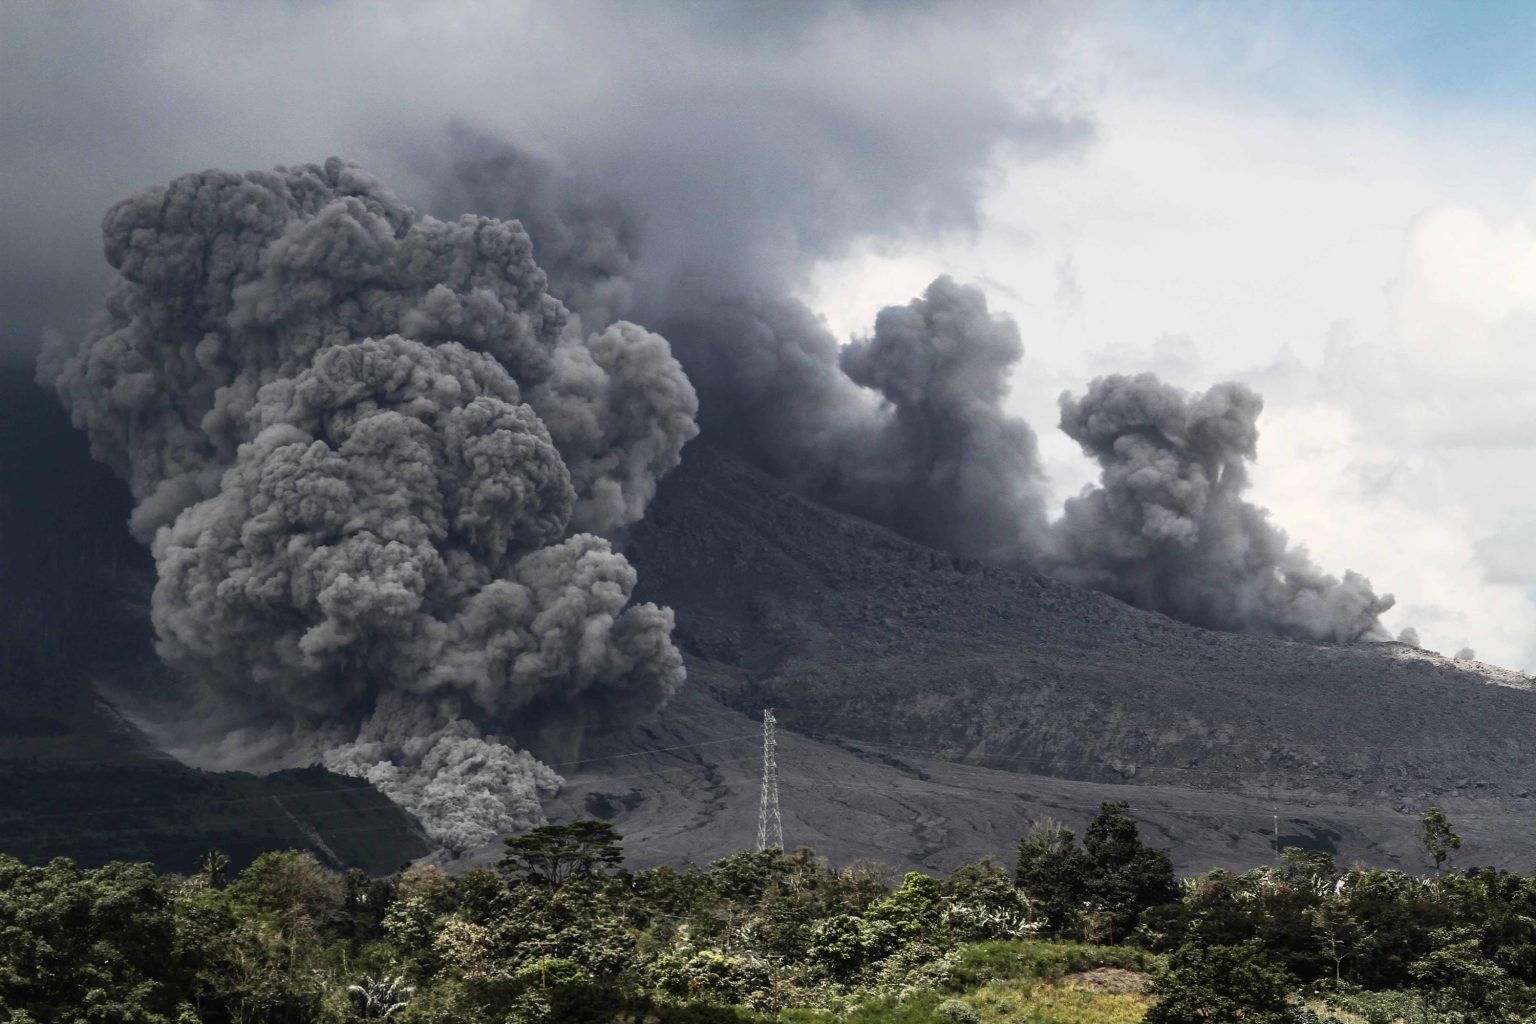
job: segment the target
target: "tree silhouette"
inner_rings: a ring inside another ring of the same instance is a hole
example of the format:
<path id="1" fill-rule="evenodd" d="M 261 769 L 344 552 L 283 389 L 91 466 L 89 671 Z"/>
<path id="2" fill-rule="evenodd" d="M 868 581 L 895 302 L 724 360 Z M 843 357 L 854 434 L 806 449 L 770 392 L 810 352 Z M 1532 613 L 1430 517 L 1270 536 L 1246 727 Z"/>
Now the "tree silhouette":
<path id="1" fill-rule="evenodd" d="M 498 869 L 509 878 L 557 888 L 571 881 L 603 875 L 622 863 L 621 835 L 608 823 L 594 820 L 583 820 L 567 824 L 541 826 L 524 835 L 504 839 L 508 851 L 498 865 Z"/>

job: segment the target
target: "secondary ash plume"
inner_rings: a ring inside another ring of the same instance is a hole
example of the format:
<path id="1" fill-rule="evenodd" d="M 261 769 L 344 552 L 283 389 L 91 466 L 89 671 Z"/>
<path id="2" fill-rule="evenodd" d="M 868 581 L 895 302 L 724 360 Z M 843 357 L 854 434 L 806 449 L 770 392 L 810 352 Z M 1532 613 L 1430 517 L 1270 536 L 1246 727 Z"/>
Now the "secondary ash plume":
<path id="1" fill-rule="evenodd" d="M 700 425 L 713 443 L 730 447 L 812 496 L 928 543 L 971 557 L 1017 562 L 1033 556 L 1046 522 L 1034 435 L 1025 423 L 1001 411 L 1009 373 L 1023 354 L 1014 324 L 989 313 L 983 293 L 941 277 L 912 303 L 880 312 L 872 336 L 845 350 L 814 311 L 791 295 L 791 283 L 814 253 L 832 250 L 867 229 L 864 210 L 836 214 L 842 225 L 787 223 L 776 228 L 735 210 L 672 211 L 672 182 L 650 191 L 648 178 L 619 184 L 556 165 L 513 146 L 457 130 L 449 137 L 457 158 L 445 173 L 440 207 L 473 209 L 518 219 L 529 228 L 539 259 L 557 290 L 589 324 L 630 315 L 664 333 L 700 395 Z M 940 205 L 913 181 L 882 182 L 896 206 L 943 207 L 928 218 L 964 220 L 972 200 L 957 169 L 954 192 Z"/>
<path id="2" fill-rule="evenodd" d="M 1041 494 L 1043 483 L 1034 433 L 1025 422 L 1002 411 L 1010 374 L 1024 351 L 1014 322 L 990 315 L 982 291 L 941 276 L 908 305 L 887 307 L 878 314 L 872 335 L 841 350 L 840 365 L 854 383 L 877 391 L 885 405 L 875 446 L 850 461 L 840 478 L 845 502 L 919 540 L 966 556 L 996 561 L 1017 560 L 1031 555 L 1046 527 Z"/>
<path id="3" fill-rule="evenodd" d="M 1223 629 L 1345 642 L 1388 639 L 1378 617 L 1393 605 L 1392 596 L 1377 596 L 1366 579 L 1352 571 L 1340 580 L 1321 571 L 1269 521 L 1267 512 L 1244 499 L 1248 462 L 1255 458 L 1261 397 L 1240 383 L 1222 383 L 1193 396 L 1146 374 L 1131 377 L 1116 375 L 1094 380 L 1083 397 L 1061 396 L 1061 426 L 1101 467 L 1101 484 L 1066 502 L 1064 514 L 1053 530 L 1051 569 L 1059 576 L 1192 623 Z"/>
<path id="4" fill-rule="evenodd" d="M 420 816 L 435 838 L 459 846 L 538 820 L 538 799 L 559 782 L 551 771 L 500 741 L 578 735 L 587 724 L 661 702 L 683 679 L 681 658 L 670 643 L 671 612 L 648 605 L 626 607 L 636 581 L 631 566 L 595 535 L 634 522 L 695 429 L 696 396 L 664 339 L 623 321 L 590 336 L 550 293 L 520 225 L 469 216 L 450 222 L 419 216 L 358 167 L 337 161 L 240 175 L 210 170 L 119 202 L 104 219 L 105 254 L 121 275 L 93 329 L 76 349 L 54 340 L 40 362 L 99 457 L 128 479 L 137 502 L 132 527 L 152 542 L 159 575 L 152 610 L 162 655 L 198 686 L 223 746 L 203 745 L 207 760 L 261 760 L 256 744 L 281 743 L 277 762 L 313 757 L 373 779 Z"/>
<path id="5" fill-rule="evenodd" d="M 451 136 L 452 167 L 440 171 L 445 204 L 522 218 L 559 294 L 576 297 L 578 311 L 594 323 L 627 314 L 665 333 L 700 393 L 703 433 L 816 498 L 952 552 L 1001 563 L 1028 564 L 1198 625 L 1316 639 L 1385 638 L 1377 617 L 1390 604 L 1353 572 L 1340 582 L 1316 569 L 1255 506 L 1241 499 L 1256 435 L 1257 395 L 1225 384 L 1192 401 L 1162 385 L 1117 385 L 1103 400 L 1128 406 L 1125 395 L 1143 392 L 1141 422 L 1132 416 L 1121 433 L 1062 423 L 1104 467 L 1105 487 L 1096 496 L 1072 500 L 1059 528 L 1046 527 L 1044 484 L 1030 427 L 1001 409 L 1009 378 L 1023 354 L 1014 325 L 988 313 L 981 291 L 940 278 L 912 303 L 879 312 L 872 335 L 843 348 L 813 311 L 791 294 L 797 273 L 848 238 L 888 230 L 865 223 L 858 210 L 870 198 L 853 185 L 853 209 L 808 229 L 793 198 L 782 202 L 802 218 L 773 218 L 703 205 L 701 214 L 676 206 L 688 182 L 657 184 L 645 173 L 617 180 L 594 165 L 561 165 L 460 130 Z M 955 177 L 951 213 L 958 218 L 973 200 Z M 775 203 L 779 192 L 765 185 L 753 194 Z M 902 181 L 886 186 L 904 197 Z"/>

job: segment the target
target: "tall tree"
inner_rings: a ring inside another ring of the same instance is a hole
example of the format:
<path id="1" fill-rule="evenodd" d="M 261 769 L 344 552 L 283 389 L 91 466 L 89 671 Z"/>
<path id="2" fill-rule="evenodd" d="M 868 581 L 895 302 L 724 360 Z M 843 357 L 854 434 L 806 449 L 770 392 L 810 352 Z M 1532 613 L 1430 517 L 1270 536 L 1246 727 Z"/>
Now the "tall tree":
<path id="1" fill-rule="evenodd" d="M 1015 875 L 1015 884 L 1026 893 L 1032 906 L 1044 917 L 1044 926 L 1057 934 L 1071 929 L 1080 915 L 1088 869 L 1087 857 L 1077 845 L 1075 831 L 1049 819 L 1033 825 L 1019 843 Z"/>
<path id="2" fill-rule="evenodd" d="M 1144 1017 L 1145 1024 L 1283 1024 L 1296 1020 L 1290 1008 L 1290 998 L 1298 983 L 1281 968 L 1266 960 L 1259 942 L 1231 946 L 1183 946 L 1171 955 L 1166 968 L 1147 990 L 1160 999 Z"/>
<path id="3" fill-rule="evenodd" d="M 1086 896 L 1108 915 L 1113 934 L 1123 936 L 1136 926 L 1143 911 L 1150 907 L 1175 901 L 1178 896 L 1177 882 L 1171 859 L 1166 852 L 1152 848 L 1141 841 L 1137 824 L 1130 815 L 1128 802 L 1105 802 L 1085 833 L 1084 846 L 1088 862 Z"/>
<path id="4" fill-rule="evenodd" d="M 509 878 L 557 888 L 571 881 L 606 875 L 623 862 L 622 836 L 608 823 L 595 820 L 583 820 L 567 824 L 542 826 L 523 835 L 504 839 L 508 851 L 497 867 Z"/>
<path id="5" fill-rule="evenodd" d="M 219 888 L 225 883 L 230 862 L 230 858 L 220 850 L 215 849 L 207 852 L 199 863 L 199 869 L 209 888 Z"/>
<path id="6" fill-rule="evenodd" d="M 1441 874 L 1442 865 L 1462 844 L 1462 839 L 1453 829 L 1448 818 L 1442 810 L 1436 806 L 1432 806 L 1421 815 L 1418 836 L 1425 849 L 1433 859 L 1437 876 Z"/>

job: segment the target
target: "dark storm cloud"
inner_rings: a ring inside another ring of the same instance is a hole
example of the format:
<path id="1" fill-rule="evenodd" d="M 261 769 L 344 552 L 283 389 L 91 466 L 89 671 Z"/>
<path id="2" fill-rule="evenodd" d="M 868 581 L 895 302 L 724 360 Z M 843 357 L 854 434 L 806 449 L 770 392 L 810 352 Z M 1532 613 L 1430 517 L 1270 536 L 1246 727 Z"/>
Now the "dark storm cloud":
<path id="1" fill-rule="evenodd" d="M 589 158 L 606 176 L 673 181 L 671 212 L 710 217 L 724 228 L 709 246 L 670 244 L 673 254 L 705 258 L 719 266 L 774 263 L 791 276 L 799 253 L 848 242 L 850 228 L 885 224 L 882 234 L 972 222 L 974 192 L 996 141 L 1049 151 L 1086 130 L 1083 120 L 1044 101 L 1039 80 L 1072 13 L 1066 7 L 1002 13 L 982 5 L 877 4 L 502 4 L 333 2 L 163 3 L 146 0 L 110 5 L 0 4 L 0 172 L 6 191 L 0 222 L 0 358 L 29 358 L 44 327 L 78 330 L 107 280 L 98 257 L 98 213 L 123 195 L 194 168 L 265 165 L 339 151 L 370 166 L 420 207 L 434 196 L 436 181 L 413 176 L 422 153 L 438 146 L 450 121 L 550 154 Z"/>

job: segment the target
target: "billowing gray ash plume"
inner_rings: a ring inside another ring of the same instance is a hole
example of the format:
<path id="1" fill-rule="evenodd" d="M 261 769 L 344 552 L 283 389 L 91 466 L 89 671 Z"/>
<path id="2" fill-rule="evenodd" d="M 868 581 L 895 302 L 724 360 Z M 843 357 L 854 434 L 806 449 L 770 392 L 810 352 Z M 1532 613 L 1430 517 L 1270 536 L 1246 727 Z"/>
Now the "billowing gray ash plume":
<path id="1" fill-rule="evenodd" d="M 984 293 L 941 276 L 908 305 L 887 307 L 878 314 L 872 334 L 842 349 L 839 365 L 852 381 L 879 394 L 882 401 L 875 443 L 849 462 L 839 482 L 841 501 L 919 540 L 972 557 L 1003 561 L 1028 556 L 1046 527 L 1040 490 L 1044 485 L 1033 431 L 1021 420 L 1002 410 L 1011 371 L 1024 352 L 1017 328 L 1010 320 L 989 315 Z"/>
<path id="2" fill-rule="evenodd" d="M 940 278 L 912 303 L 879 312 L 871 335 L 843 348 L 814 313 L 792 295 L 795 274 L 848 240 L 889 230 L 866 221 L 869 194 L 830 153 L 821 155 L 852 200 L 852 214 L 830 196 L 824 219 L 768 186 L 754 193 L 769 211 L 717 210 L 705 202 L 696 214 L 678 203 L 690 183 L 635 174 L 633 163 L 597 161 L 571 169 L 461 131 L 452 137 L 457 157 L 441 177 L 446 205 L 523 218 L 556 289 L 595 322 L 627 314 L 665 333 L 700 392 L 704 437 L 735 449 L 810 495 L 952 552 L 1003 563 L 1031 564 L 1189 622 L 1225 629 L 1331 640 L 1384 638 L 1377 616 L 1392 604 L 1354 572 L 1338 580 L 1320 571 L 1242 493 L 1255 449 L 1258 396 L 1232 384 L 1191 399 L 1151 379 L 1100 381 L 1062 423 L 1103 468 L 1103 487 L 1070 503 L 1061 522 L 1048 528 L 1042 476 L 1030 426 L 1006 414 L 1001 402 L 1024 350 L 1012 322 L 990 315 L 980 291 Z M 950 219 L 961 219 L 975 197 L 953 165 L 948 179 Z M 893 210 L 922 205 L 917 187 L 896 176 L 882 183 Z M 974 147 L 954 159 L 958 167 L 975 166 L 983 152 Z M 787 213 L 814 219 L 814 228 L 774 219 Z"/>
<path id="3" fill-rule="evenodd" d="M 840 187 L 823 210 L 812 210 L 790 185 L 767 185 L 756 194 L 787 219 L 777 224 L 733 204 L 717 208 L 706 195 L 695 210 L 677 201 L 707 191 L 699 183 L 647 177 L 625 162 L 621 181 L 569 170 L 518 149 L 460 130 L 450 136 L 458 158 L 438 172 L 444 182 L 441 209 L 464 208 L 519 219 L 528 228 L 553 289 L 591 324 L 629 315 L 666 334 L 701 397 L 700 424 L 712 442 L 731 447 L 820 500 L 891 526 L 919 540 L 972 557 L 1010 561 L 1035 551 L 1044 524 L 1042 480 L 1031 429 L 1001 409 L 1010 371 L 1024 350 L 1012 321 L 991 315 L 980 290 L 940 278 L 911 304 L 882 311 L 869 338 L 844 351 L 819 316 L 791 293 L 812 258 L 876 230 L 888 207 L 917 210 L 927 222 L 961 223 L 973 213 L 976 167 L 985 161 L 990 130 L 947 156 L 910 171 L 911 154 L 882 162 L 873 182 L 858 182 L 850 167 L 828 172 Z M 1043 121 L 1029 128 L 1069 145 L 1081 130 Z M 789 179 L 803 179 L 811 172 L 802 167 L 786 171 Z"/>
<path id="4" fill-rule="evenodd" d="M 40 361 L 99 457 L 128 479 L 137 502 L 132 527 L 153 546 L 159 577 L 151 609 L 162 655 L 198 687 L 206 732 L 178 738 L 205 762 L 268 765 L 320 758 L 337 769 L 367 776 L 417 814 L 439 841 L 461 847 L 540 820 L 539 802 L 560 779 L 512 741 L 577 735 L 589 725 L 656 705 L 680 684 L 684 670 L 670 639 L 671 612 L 651 605 L 626 606 L 637 579 L 626 560 L 595 534 L 634 522 L 695 428 L 696 396 L 664 339 L 622 321 L 590 334 L 549 291 L 519 225 L 469 216 L 450 222 L 419 216 L 358 167 L 334 161 L 267 172 L 191 174 L 118 203 L 104 219 L 105 254 L 120 276 L 91 332 L 75 347 L 55 338 Z"/>
<path id="5" fill-rule="evenodd" d="M 1362 576 L 1348 572 L 1342 581 L 1322 572 L 1269 521 L 1267 512 L 1242 498 L 1249 481 L 1247 463 L 1255 458 L 1261 398 L 1244 385 L 1224 382 L 1194 396 L 1145 374 L 1098 378 L 1081 398 L 1061 397 L 1061 427 L 1101 466 L 1101 484 L 1066 502 L 1064 515 L 1053 530 L 1048 562 L 1055 574 L 1186 621 L 1217 628 L 1339 641 L 1388 640 L 1378 617 L 1393 605 L 1391 596 L 1379 597 Z"/>

